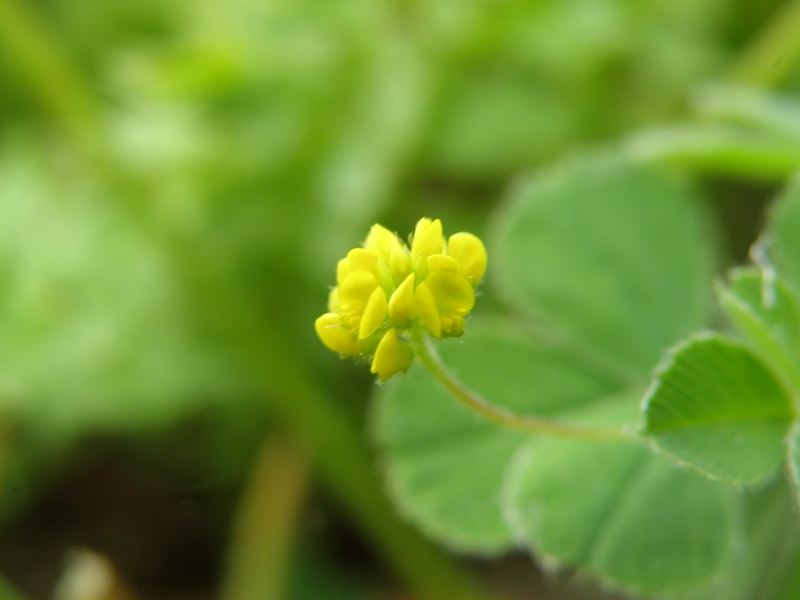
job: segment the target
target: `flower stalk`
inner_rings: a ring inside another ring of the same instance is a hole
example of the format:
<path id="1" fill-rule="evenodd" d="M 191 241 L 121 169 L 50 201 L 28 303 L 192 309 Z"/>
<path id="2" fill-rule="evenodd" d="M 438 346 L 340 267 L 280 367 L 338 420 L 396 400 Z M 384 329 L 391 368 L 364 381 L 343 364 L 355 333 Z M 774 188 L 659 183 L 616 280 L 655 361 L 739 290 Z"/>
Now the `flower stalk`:
<path id="1" fill-rule="evenodd" d="M 510 429 L 536 434 L 543 434 L 556 437 L 588 440 L 609 441 L 627 439 L 631 436 L 619 429 L 592 427 L 586 427 L 541 417 L 517 414 L 497 405 L 491 403 L 469 388 L 454 375 L 445 365 L 423 329 L 415 326 L 411 333 L 411 345 L 415 354 L 441 385 L 456 399 L 469 409 L 491 422 Z"/>

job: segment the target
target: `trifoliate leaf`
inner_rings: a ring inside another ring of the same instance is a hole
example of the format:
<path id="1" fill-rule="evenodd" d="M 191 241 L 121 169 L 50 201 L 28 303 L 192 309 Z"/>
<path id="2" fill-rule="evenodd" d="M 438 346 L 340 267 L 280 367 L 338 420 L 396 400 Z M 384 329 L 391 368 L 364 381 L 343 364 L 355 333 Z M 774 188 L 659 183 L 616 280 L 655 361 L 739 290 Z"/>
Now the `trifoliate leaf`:
<path id="1" fill-rule="evenodd" d="M 618 443 L 557 440 L 549 440 L 522 449 L 514 462 L 505 495 L 507 513 L 520 540 L 529 546 L 546 564 L 584 567 L 601 574 L 606 582 L 636 592 L 675 591 L 699 585 L 711 579 L 728 558 L 735 521 L 735 506 L 731 489 L 688 471 L 678 469 L 637 442 Z"/>
<path id="2" fill-rule="evenodd" d="M 689 189 L 657 171 L 599 157 L 566 164 L 559 169 L 540 175 L 518 187 L 500 223 L 493 256 L 494 272 L 507 295 L 521 306 L 623 366 L 642 374 L 648 372 L 657 362 L 665 348 L 704 325 L 709 305 L 710 275 L 707 233 L 697 197 Z"/>
<path id="3" fill-rule="evenodd" d="M 767 276 L 753 267 L 734 270 L 731 274 L 728 286 L 719 288 L 720 303 L 738 330 L 790 389 L 800 391 L 800 303 L 779 275 L 773 274 Z"/>
<path id="4" fill-rule="evenodd" d="M 800 291 L 800 237 L 798 233 L 800 229 L 800 176 L 796 176 L 788 185 L 776 203 L 771 213 L 767 229 L 770 255 L 775 262 L 778 272 L 784 276 L 788 282 L 796 291 Z"/>
<path id="5" fill-rule="evenodd" d="M 736 342 L 714 335 L 696 337 L 674 349 L 659 369 L 655 382 L 645 401 L 646 433 L 659 449 L 711 476 L 742 484 L 758 482 L 774 474 L 783 462 L 785 454 L 784 443 L 793 415 L 790 398 L 771 372 L 748 348 Z"/>
<path id="6" fill-rule="evenodd" d="M 401 511 L 430 535 L 456 549 L 489 553 L 504 550 L 512 544 L 511 535 L 501 513 L 500 494 L 507 467 L 520 445 L 531 439 L 531 435 L 494 425 L 464 407 L 446 391 L 418 364 L 414 364 L 407 376 L 387 384 L 377 399 L 374 425 L 375 435 L 383 452 L 390 491 Z M 568 419 L 570 413 L 614 392 L 619 384 L 572 354 L 552 350 L 502 326 L 472 322 L 461 343 L 441 343 L 441 353 L 448 366 L 470 387 L 491 402 L 518 413 Z"/>

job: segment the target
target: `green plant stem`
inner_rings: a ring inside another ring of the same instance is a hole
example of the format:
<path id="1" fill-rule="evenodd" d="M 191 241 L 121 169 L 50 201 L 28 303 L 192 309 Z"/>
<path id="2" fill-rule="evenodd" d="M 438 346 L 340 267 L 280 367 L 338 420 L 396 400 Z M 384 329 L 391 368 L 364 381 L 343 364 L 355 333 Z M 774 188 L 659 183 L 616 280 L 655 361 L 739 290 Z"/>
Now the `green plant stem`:
<path id="1" fill-rule="evenodd" d="M 277 600 L 286 597 L 286 581 L 296 525 L 310 484 L 312 462 L 308 452 L 288 437 L 279 433 L 270 432 L 265 438 L 235 515 L 227 559 L 227 567 L 221 596 L 221 600 Z"/>
<path id="2" fill-rule="evenodd" d="M 233 356 L 247 377 L 261 394 L 276 418 L 298 442 L 310 448 L 314 455 L 316 471 L 321 483 L 395 573 L 420 599 L 431 600 L 454 598 L 461 600 L 488 600 L 480 583 L 400 519 L 384 492 L 374 460 L 363 440 L 362 426 L 337 406 L 334 398 L 315 382 L 314 374 L 306 365 L 303 354 L 270 315 L 265 313 L 263 305 L 235 281 L 225 276 L 224 265 L 203 254 L 201 248 L 174 248 L 168 255 L 181 258 L 176 266 L 185 278 L 192 296 L 202 300 L 195 308 L 204 328 L 221 344 L 230 344 Z"/>
<path id="3" fill-rule="evenodd" d="M 739 59 L 733 66 L 730 73 L 730 79 L 743 83 L 765 86 L 779 84 L 791 73 L 800 58 L 800 0 L 793 0 L 782 7 L 750 45 L 742 53 Z"/>
<path id="4" fill-rule="evenodd" d="M 462 383 L 445 365 L 431 343 L 423 327 L 416 326 L 411 331 L 411 345 L 416 355 L 441 385 L 466 407 L 487 420 L 504 427 L 520 431 L 557 437 L 590 440 L 613 440 L 630 439 L 630 435 L 619 429 L 611 429 L 576 425 L 541 417 L 517 414 L 489 402 Z"/>

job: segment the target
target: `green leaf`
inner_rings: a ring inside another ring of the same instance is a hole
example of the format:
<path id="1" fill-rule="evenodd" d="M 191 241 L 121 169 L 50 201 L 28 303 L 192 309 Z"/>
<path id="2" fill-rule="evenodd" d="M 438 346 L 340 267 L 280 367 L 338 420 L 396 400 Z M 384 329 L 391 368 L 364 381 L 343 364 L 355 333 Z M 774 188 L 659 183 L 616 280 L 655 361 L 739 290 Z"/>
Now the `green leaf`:
<path id="1" fill-rule="evenodd" d="M 237 385 L 221 354 L 202 344 L 192 333 L 187 301 L 167 253 L 121 204 L 74 180 L 60 187 L 38 160 L 0 150 L 5 167 L 0 178 L 0 314 L 0 362 L 4 368 L 0 383 L 0 402 L 7 402 L 14 413 L 55 434 L 69 434 L 91 429 L 130 429 L 139 426 L 158 426 Z"/>
<path id="2" fill-rule="evenodd" d="M 718 288 L 720 303 L 740 333 L 750 342 L 757 353 L 774 369 L 788 389 L 800 391 L 800 307 L 796 298 L 781 278 L 774 274 L 766 275 L 751 267 L 735 269 L 731 274 L 728 286 Z"/>
<path id="3" fill-rule="evenodd" d="M 800 229 L 800 174 L 792 179 L 772 209 L 767 229 L 770 255 L 774 261 L 778 271 L 796 291 L 800 291 L 800 237 L 798 233 Z"/>
<path id="4" fill-rule="evenodd" d="M 789 439 L 789 463 L 791 478 L 799 500 L 800 498 L 800 423 L 796 423 L 793 432 Z"/>
<path id="5" fill-rule="evenodd" d="M 737 179 L 747 178 L 765 181 L 782 181 L 800 168 L 800 146 L 793 140 L 780 139 L 729 126 L 709 125 L 694 126 L 667 126 L 644 131 L 630 137 L 623 146 L 623 151 L 634 160 L 688 167 L 694 171 L 727 176 Z"/>
<path id="6" fill-rule="evenodd" d="M 644 410 L 646 421 L 645 432 L 659 449 L 711 476 L 742 484 L 758 482 L 774 474 L 784 460 L 784 443 L 793 414 L 790 398 L 765 365 L 744 345 L 715 335 L 694 337 L 673 350 L 658 370 L 655 382 L 645 400 Z"/>
<path id="7" fill-rule="evenodd" d="M 640 374 L 650 370 L 666 347 L 703 325 L 708 312 L 710 271 L 704 222 L 694 193 L 659 172 L 608 159 L 592 158 L 570 163 L 519 186 L 500 223 L 492 269 L 503 288 L 513 300 L 580 341 Z"/>
<path id="8" fill-rule="evenodd" d="M 501 551 L 511 546 L 511 536 L 501 513 L 500 492 L 511 457 L 531 435 L 499 427 L 466 409 L 446 392 L 421 365 L 415 364 L 407 375 L 385 386 L 375 405 L 374 433 L 383 452 L 390 491 L 401 511 L 430 535 L 456 549 L 489 553 Z M 441 343 L 441 354 L 451 369 L 468 385 L 490 401 L 519 413 L 555 417 L 567 415 L 614 392 L 619 385 L 603 373 L 582 363 L 571 354 L 550 350 L 498 324 L 473 322 L 460 344 L 450 341 Z"/>
<path id="9" fill-rule="evenodd" d="M 675 591 L 699 585 L 711 579 L 727 560 L 734 528 L 736 507 L 732 490 L 693 473 L 675 468 L 640 444 L 549 440 L 540 444 L 527 446 L 518 454 L 505 493 L 507 512 L 518 536 L 547 563 L 583 566 L 601 573 L 611 585 L 638 592 Z"/>
<path id="10" fill-rule="evenodd" d="M 696 108 L 701 114 L 720 120 L 727 120 L 771 135 L 776 138 L 794 142 L 800 148 L 800 106 L 794 96 L 780 95 L 762 88 L 725 84 L 713 84 L 703 88 L 697 96 L 695 102 Z"/>

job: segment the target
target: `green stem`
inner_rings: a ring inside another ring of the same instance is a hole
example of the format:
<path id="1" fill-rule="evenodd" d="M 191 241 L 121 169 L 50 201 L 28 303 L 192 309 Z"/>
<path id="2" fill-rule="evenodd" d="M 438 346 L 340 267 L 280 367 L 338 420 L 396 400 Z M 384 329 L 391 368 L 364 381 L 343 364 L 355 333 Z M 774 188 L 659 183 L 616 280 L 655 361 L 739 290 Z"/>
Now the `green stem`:
<path id="1" fill-rule="evenodd" d="M 459 401 L 469 409 L 487 420 L 504 427 L 515 430 L 558 437 L 597 440 L 612 440 L 631 439 L 623 430 L 594 427 L 585 427 L 541 417 L 517 414 L 489 402 L 462 383 L 445 365 L 431 343 L 424 329 L 420 327 L 414 327 L 411 334 L 411 345 L 416 355 L 437 380 Z"/>
<path id="2" fill-rule="evenodd" d="M 730 78 L 738 82 L 765 86 L 778 84 L 790 74 L 800 58 L 800 0 L 795 0 L 782 7 L 761 33 L 744 51 L 731 70 Z"/>
<path id="3" fill-rule="evenodd" d="M 374 460 L 363 441 L 363 425 L 353 422 L 325 389 L 315 383 L 315 375 L 291 342 L 285 339 L 278 324 L 264 311 L 263 304 L 212 267 L 216 262 L 202 254 L 186 254 L 177 248 L 170 255 L 185 257 L 179 264 L 194 297 L 203 299 L 196 308 L 209 334 L 220 337 L 218 343 L 232 342 L 235 357 L 245 374 L 262 394 L 271 411 L 299 442 L 313 450 L 318 476 L 327 490 L 400 578 L 406 582 L 418 598 L 428 600 L 455 598 L 466 600 L 487 600 L 479 582 L 400 519 L 387 497 Z"/>
<path id="4" fill-rule="evenodd" d="M 287 437 L 271 432 L 265 439 L 236 513 L 229 548 L 227 570 L 223 585 L 222 600 L 248 600 L 254 598 L 262 600 L 275 600 L 286 597 L 285 586 L 295 528 L 310 483 L 311 463 L 308 453 Z"/>

